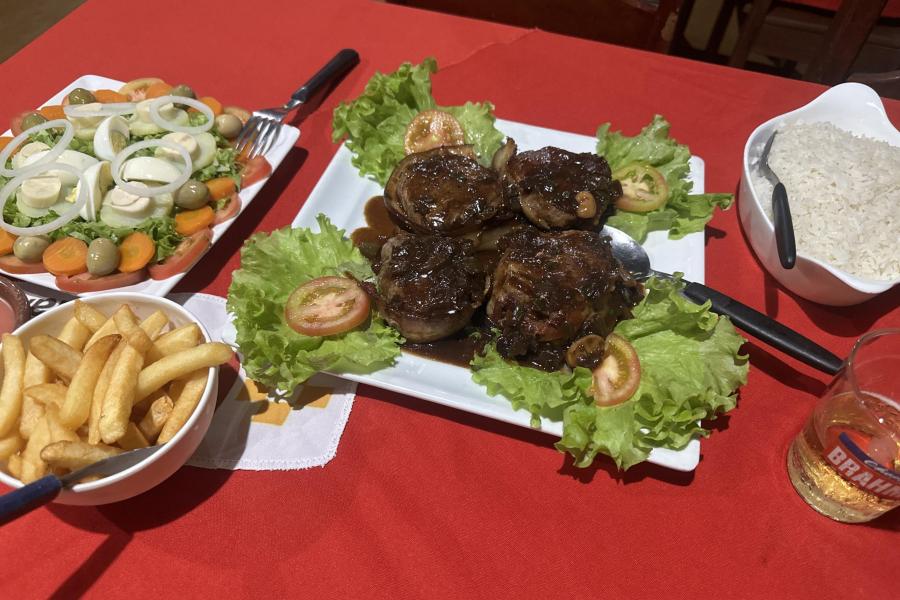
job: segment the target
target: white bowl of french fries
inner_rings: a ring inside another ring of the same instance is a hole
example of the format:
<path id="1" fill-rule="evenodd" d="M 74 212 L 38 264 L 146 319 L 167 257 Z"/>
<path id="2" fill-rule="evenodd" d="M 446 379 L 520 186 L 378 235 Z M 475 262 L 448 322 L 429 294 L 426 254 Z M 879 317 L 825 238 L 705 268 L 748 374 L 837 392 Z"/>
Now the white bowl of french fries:
<path id="1" fill-rule="evenodd" d="M 16 488 L 51 473 L 64 474 L 120 452 L 154 444 L 163 446 L 155 453 L 132 467 L 102 479 L 80 482 L 59 495 L 55 502 L 74 505 L 96 505 L 120 501 L 147 491 L 173 474 L 195 451 L 209 427 L 216 403 L 218 367 L 234 356 L 229 346 L 211 341 L 205 328 L 183 307 L 167 299 L 138 293 L 119 292 L 98 295 L 61 305 L 25 323 L 14 332 L 3 336 L 0 394 L 0 482 Z"/>

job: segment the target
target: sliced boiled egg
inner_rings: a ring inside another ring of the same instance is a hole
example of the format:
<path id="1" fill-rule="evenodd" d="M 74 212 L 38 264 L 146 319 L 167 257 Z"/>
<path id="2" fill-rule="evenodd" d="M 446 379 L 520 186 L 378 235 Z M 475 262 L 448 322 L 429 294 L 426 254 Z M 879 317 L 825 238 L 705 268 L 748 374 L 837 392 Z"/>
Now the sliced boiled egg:
<path id="1" fill-rule="evenodd" d="M 37 153 L 43 151 L 45 152 L 50 150 L 50 147 L 46 144 L 42 142 L 30 142 L 21 147 L 17 153 L 11 159 L 13 169 L 18 169 L 24 166 L 28 158 Z"/>
<path id="2" fill-rule="evenodd" d="M 129 159 L 124 163 L 121 177 L 127 181 L 135 181 L 165 183 L 170 183 L 176 180 L 181 174 L 182 169 L 170 162 L 160 158 L 145 156 Z"/>
<path id="3" fill-rule="evenodd" d="M 113 186 L 113 182 L 110 165 L 110 161 L 101 161 L 85 170 L 84 176 L 88 186 L 89 193 L 85 204 L 79 213 L 82 218 L 89 221 L 95 221 L 96 219 L 105 194 Z M 73 190 L 72 199 L 76 198 L 81 183 L 79 182 Z"/>
<path id="4" fill-rule="evenodd" d="M 94 150 L 96 155 L 101 158 L 108 161 L 112 161 L 118 153 L 127 146 L 131 135 L 128 124 L 124 118 L 120 116 L 111 116 L 102 121 L 98 127 L 93 137 Z"/>

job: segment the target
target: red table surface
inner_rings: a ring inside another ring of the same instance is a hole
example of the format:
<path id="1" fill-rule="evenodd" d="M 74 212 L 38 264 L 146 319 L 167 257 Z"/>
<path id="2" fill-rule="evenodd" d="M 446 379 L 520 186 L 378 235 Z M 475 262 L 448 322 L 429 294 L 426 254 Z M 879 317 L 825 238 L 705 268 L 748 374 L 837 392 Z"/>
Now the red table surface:
<path id="1" fill-rule="evenodd" d="M 695 473 L 677 473 L 644 463 L 619 477 L 606 461 L 579 471 L 553 449 L 550 437 L 362 385 L 335 459 L 322 469 L 279 472 L 232 472 L 184 468 L 156 489 L 129 501 L 102 507 L 50 506 L 4 527 L 0 533 L 0 597 L 283 597 L 518 597 L 819 598 L 894 595 L 900 510 L 865 526 L 834 523 L 810 510 L 792 490 L 783 465 L 786 451 L 828 378 L 753 341 L 747 345 L 753 367 L 738 406 L 702 444 L 702 459 Z M 339 100 L 356 96 L 375 70 L 391 70 L 403 61 L 435 55 L 443 69 L 434 78 L 435 95 L 443 105 L 490 98 L 499 117 L 590 135 L 604 120 L 633 133 L 658 111 L 671 119 L 672 133 L 706 161 L 708 191 L 736 191 L 744 142 L 758 123 L 808 102 L 824 90 L 819 86 L 569 38 L 361 1 L 297 2 L 259 0 L 236 11 L 219 2 L 158 0 L 152 4 L 91 0 L 0 67 L 0 118 L 37 105 L 80 74 L 91 73 L 123 79 L 154 75 L 250 108 L 278 104 L 341 46 L 357 48 L 363 61 L 304 124 L 297 147 L 229 233 L 177 288 L 225 295 L 244 237 L 289 224 L 338 147 L 330 142 L 330 112 Z M 830 308 L 803 301 L 775 284 L 751 254 L 734 210 L 717 214 L 707 230 L 707 283 L 799 330 L 838 353 L 846 353 L 857 336 L 876 327 L 900 324 L 900 288 L 855 308 Z M 900 102 L 887 103 L 895 124 L 900 118 Z"/>
<path id="2" fill-rule="evenodd" d="M 812 7 L 836 12 L 839 8 L 843 0 L 789 0 L 795 4 L 800 4 Z M 882 12 L 882 16 L 888 18 L 900 18 L 900 0 L 888 0 Z M 846 0 L 850 2 L 855 0 Z"/>

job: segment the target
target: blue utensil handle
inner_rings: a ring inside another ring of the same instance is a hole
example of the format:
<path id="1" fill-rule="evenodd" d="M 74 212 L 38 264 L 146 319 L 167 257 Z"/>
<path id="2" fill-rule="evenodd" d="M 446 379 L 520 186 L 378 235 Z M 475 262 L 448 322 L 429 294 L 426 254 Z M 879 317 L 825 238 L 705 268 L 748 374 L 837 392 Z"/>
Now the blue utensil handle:
<path id="1" fill-rule="evenodd" d="M 792 270 L 796 261 L 796 248 L 793 224 L 786 190 L 783 184 L 779 182 L 773 189 L 773 217 L 776 243 L 779 259 L 783 268 Z"/>
<path id="2" fill-rule="evenodd" d="M 0 527 L 33 510 L 50 502 L 58 496 L 64 483 L 54 475 L 48 475 L 0 497 Z"/>
<path id="3" fill-rule="evenodd" d="M 329 62 L 292 95 L 292 101 L 301 104 L 306 103 L 323 87 L 342 76 L 359 63 L 359 55 L 354 49 L 342 49 Z"/>
<path id="4" fill-rule="evenodd" d="M 797 332 L 788 328 L 770 317 L 719 292 L 700 284 L 691 282 L 686 284 L 683 294 L 694 302 L 702 303 L 710 299 L 712 311 L 730 317 L 735 325 L 746 332 L 802 362 L 830 375 L 836 374 L 843 365 L 843 360 L 829 351 Z"/>

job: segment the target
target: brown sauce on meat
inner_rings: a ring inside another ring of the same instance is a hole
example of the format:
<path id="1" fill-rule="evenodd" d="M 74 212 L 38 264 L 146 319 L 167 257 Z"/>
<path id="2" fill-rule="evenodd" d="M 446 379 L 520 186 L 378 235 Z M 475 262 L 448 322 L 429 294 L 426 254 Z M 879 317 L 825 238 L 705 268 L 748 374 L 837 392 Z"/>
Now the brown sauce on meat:
<path id="1" fill-rule="evenodd" d="M 385 205 L 383 196 L 374 196 L 367 201 L 364 208 L 364 214 L 366 226 L 354 230 L 349 238 L 365 257 L 375 264 L 379 261 L 381 249 L 385 242 L 397 232 L 398 228 L 391 218 Z"/>
<path id="2" fill-rule="evenodd" d="M 471 324 L 461 331 L 447 338 L 427 343 L 406 343 L 402 345 L 403 351 L 421 357 L 461 367 L 468 368 L 476 352 L 481 352 L 490 338 L 491 332 L 483 308 L 479 308 L 471 320 Z"/>

